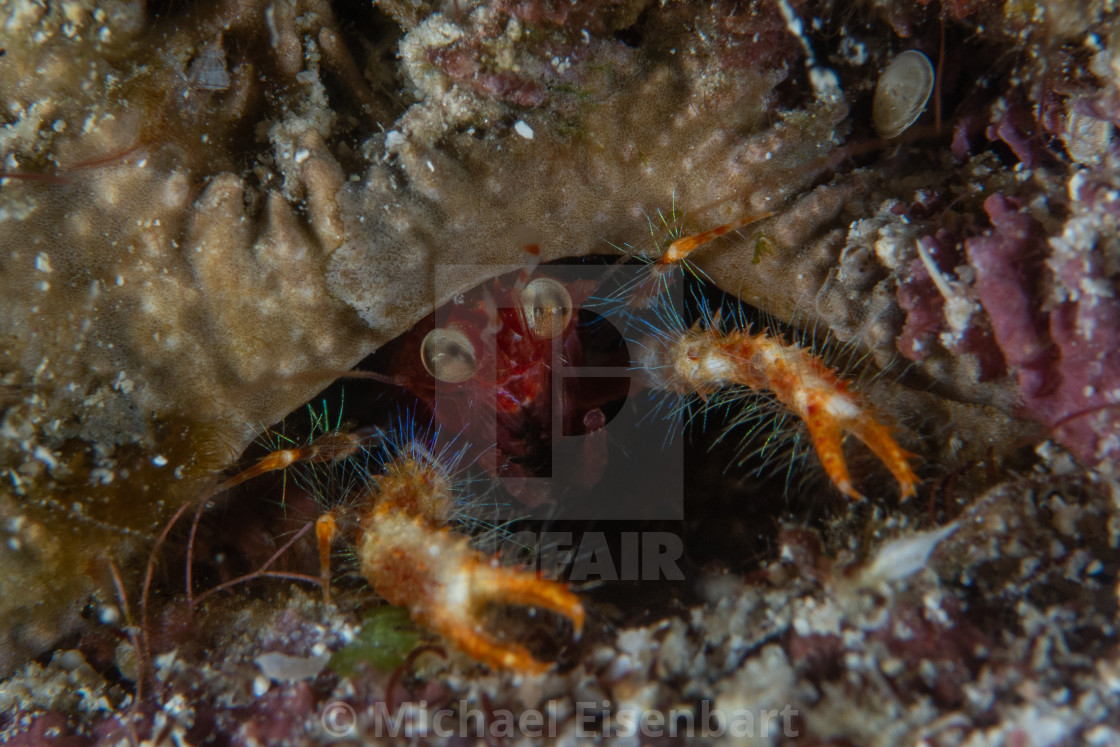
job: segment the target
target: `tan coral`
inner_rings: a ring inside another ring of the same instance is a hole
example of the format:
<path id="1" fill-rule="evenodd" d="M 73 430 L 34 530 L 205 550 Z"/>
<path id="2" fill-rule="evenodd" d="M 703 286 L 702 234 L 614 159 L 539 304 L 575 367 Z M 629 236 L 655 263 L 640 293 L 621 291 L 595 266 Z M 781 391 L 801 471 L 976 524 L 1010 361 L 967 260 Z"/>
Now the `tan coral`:
<path id="1" fill-rule="evenodd" d="M 284 86 L 290 97 L 272 129 L 277 155 L 261 150 L 251 171 L 230 171 L 262 94 L 254 62 L 229 41 L 261 36 L 269 49 L 263 7 L 245 14 L 223 3 L 196 29 L 147 28 L 139 7 L 73 4 L 8 25 L 0 87 L 8 107 L 0 137 L 6 157 L 0 191 L 3 314 L 0 329 L 10 342 L 0 354 L 0 377 L 19 397 L 5 408 L 1 468 L 8 470 L 2 516 L 14 526 L 38 526 L 54 537 L 81 532 L 88 542 L 42 543 L 40 561 L 26 565 L 24 539 L 4 548 L 6 567 L 27 569 L 6 580 L 0 617 L 15 633 L 0 649 L 0 667 L 8 666 L 31 639 L 42 642 L 54 625 L 64 631 L 100 572 L 61 586 L 51 582 L 65 568 L 103 567 L 104 547 L 116 546 L 124 557 L 142 545 L 179 504 L 200 494 L 199 481 L 230 461 L 259 429 L 357 361 L 375 341 L 354 314 L 328 293 L 322 267 L 342 236 L 336 196 L 344 172 L 324 144 L 333 122 L 317 71 L 314 41 L 298 51 L 290 80 L 265 82 Z M 326 7 L 282 2 L 290 18 L 282 36 L 298 40 L 305 25 L 332 22 Z M 158 60 L 132 52 L 149 45 L 150 35 L 162 35 Z M 35 70 L 66 69 L 44 87 L 33 85 Z M 201 79 L 200 61 L 229 68 Z M 316 75 L 301 75 L 304 54 Z M 295 200 L 306 200 L 308 215 L 303 217 Z M 88 68 L 72 65 L 73 58 L 91 60 Z"/>

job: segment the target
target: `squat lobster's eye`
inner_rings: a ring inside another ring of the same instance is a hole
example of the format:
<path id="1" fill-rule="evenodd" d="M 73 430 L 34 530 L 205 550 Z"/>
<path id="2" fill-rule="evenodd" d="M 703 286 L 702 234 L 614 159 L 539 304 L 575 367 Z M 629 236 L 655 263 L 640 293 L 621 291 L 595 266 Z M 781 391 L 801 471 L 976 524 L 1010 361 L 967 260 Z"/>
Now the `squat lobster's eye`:
<path id="1" fill-rule="evenodd" d="M 530 281 L 520 293 L 521 308 L 528 328 L 533 335 L 541 339 L 554 339 L 564 332 L 573 315 L 573 304 L 570 294 L 562 284 L 554 279 L 541 277 Z"/>
<path id="2" fill-rule="evenodd" d="M 448 383 L 460 383 L 469 379 L 477 372 L 478 365 L 474 347 L 466 335 L 455 328 L 435 328 L 426 335 L 421 345 L 421 359 L 426 370 L 436 379 Z"/>

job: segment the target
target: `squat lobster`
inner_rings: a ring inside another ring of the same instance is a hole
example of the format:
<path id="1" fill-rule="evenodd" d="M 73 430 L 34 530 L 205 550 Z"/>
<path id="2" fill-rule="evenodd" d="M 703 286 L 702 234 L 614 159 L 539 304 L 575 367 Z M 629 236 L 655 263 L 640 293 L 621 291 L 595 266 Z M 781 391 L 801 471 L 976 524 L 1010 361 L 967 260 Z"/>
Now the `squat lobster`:
<path id="1" fill-rule="evenodd" d="M 496 668 L 535 673 L 550 667 L 516 642 L 501 639 L 485 629 L 483 610 L 489 604 L 537 607 L 569 620 L 578 638 L 586 618 L 582 602 L 565 584 L 481 558 L 466 538 L 448 529 L 456 510 L 451 467 L 418 440 L 403 443 L 383 461 L 383 473 L 371 476 L 351 509 L 336 509 L 317 519 L 323 598 L 330 599 L 330 546 L 343 525 L 357 525 L 355 542 L 361 573 L 387 602 L 407 608 L 415 621 L 431 629 L 476 660 Z M 741 329 L 721 331 L 718 314 L 690 327 L 664 313 L 648 325 L 652 334 L 640 344 L 647 350 L 640 363 L 653 386 L 682 396 L 695 395 L 705 401 L 718 391 L 738 386 L 753 392 L 767 392 L 806 423 L 814 448 L 834 486 L 853 500 L 863 498 L 852 483 L 841 447 L 844 436 L 850 433 L 865 444 L 894 475 L 904 500 L 914 495 L 918 480 L 909 463 L 911 456 L 897 444 L 888 427 L 877 420 L 870 406 L 812 351 L 764 332 L 753 334 Z M 550 280 L 545 294 L 522 278 L 514 292 L 523 301 L 512 323 L 495 316 L 491 324 L 513 324 L 519 341 L 532 333 L 545 340 L 572 333 L 572 302 L 558 282 Z M 257 476 L 295 464 L 347 459 L 366 447 L 367 434 L 328 432 L 303 447 L 275 451 L 219 486 L 224 489 Z M 446 384 L 470 381 L 478 369 L 474 345 L 460 325 L 451 325 L 426 338 L 419 351 L 426 369 Z M 755 216 L 675 241 L 648 267 L 657 295 L 667 286 L 672 272 L 687 263 L 691 252 L 713 239 L 763 217 Z M 500 371 L 516 370 L 520 376 L 530 362 L 501 360 Z M 641 304 L 657 303 L 657 298 L 630 285 L 629 290 Z M 528 396 L 511 413 L 531 413 L 537 402 Z M 526 301 L 537 296 L 549 299 L 545 304 Z M 432 339 L 440 344 L 434 352 L 428 348 Z M 528 349 L 548 347 L 543 343 L 533 343 Z"/>

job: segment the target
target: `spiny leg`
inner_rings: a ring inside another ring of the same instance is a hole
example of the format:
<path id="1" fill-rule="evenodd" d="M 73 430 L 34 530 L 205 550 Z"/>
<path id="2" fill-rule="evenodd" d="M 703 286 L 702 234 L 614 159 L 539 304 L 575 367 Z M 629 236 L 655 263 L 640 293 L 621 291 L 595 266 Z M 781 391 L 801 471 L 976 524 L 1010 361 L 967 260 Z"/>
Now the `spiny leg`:
<path id="1" fill-rule="evenodd" d="M 370 439 L 370 434 L 362 432 L 335 432 L 322 435 L 304 446 L 273 451 L 260 459 L 257 463 L 219 484 L 215 489 L 215 493 L 220 493 L 246 481 L 267 473 L 284 469 L 298 463 L 318 463 L 346 459 L 355 454 Z"/>
<path id="2" fill-rule="evenodd" d="M 771 216 L 770 211 L 760 214 L 748 216 L 698 234 L 680 237 L 673 241 L 659 257 L 649 263 L 640 277 L 624 284 L 621 289 L 612 294 L 613 300 L 623 302 L 628 308 L 651 308 L 657 303 L 662 295 L 668 292 L 668 288 L 675 278 L 674 272 L 678 267 L 686 269 L 694 274 L 702 275 L 701 271 L 688 264 L 688 259 L 695 250 L 719 237 Z"/>
<path id="3" fill-rule="evenodd" d="M 318 545 L 320 570 L 320 580 L 324 603 L 330 603 L 330 556 L 332 543 L 338 533 L 334 512 L 328 512 L 318 518 L 315 525 Z"/>
<path id="4" fill-rule="evenodd" d="M 766 334 L 751 335 L 741 330 L 723 332 L 715 328 L 703 329 L 698 325 L 689 330 L 662 334 L 647 343 L 646 348 L 660 348 L 652 363 L 657 367 L 659 386 L 683 394 L 703 394 L 721 388 L 737 386 L 756 391 L 766 390 L 807 424 L 816 451 L 831 481 L 843 493 L 854 499 L 863 497 L 852 486 L 842 451 L 843 434 L 856 435 L 888 467 L 900 485 L 902 500 L 913 495 L 917 479 L 908 462 L 909 455 L 895 441 L 888 428 L 876 420 L 871 407 L 848 388 L 846 382 L 809 350 Z"/>
<path id="5" fill-rule="evenodd" d="M 300 463 L 321 463 L 349 459 L 369 442 L 380 438 L 380 432 L 364 430 L 345 432 L 335 430 L 321 434 L 303 446 L 275 450 L 258 460 L 255 464 L 217 485 L 209 496 L 213 496 L 266 473 L 282 470 Z M 330 550 L 338 531 L 334 512 L 328 512 L 317 520 L 315 526 L 319 551 L 320 569 L 319 579 L 324 602 L 330 603 Z M 187 595 L 194 606 L 192 576 L 193 560 L 191 556 L 193 541 L 199 515 L 207 501 L 202 501 L 192 523 L 187 562 L 186 581 Z"/>
<path id="6" fill-rule="evenodd" d="M 693 235 L 680 238 L 671 243 L 657 263 L 663 265 L 677 264 L 684 261 L 697 248 L 721 236 L 744 227 L 752 223 L 771 217 L 772 213 L 767 212 L 756 215 L 748 216 L 718 227 Z"/>

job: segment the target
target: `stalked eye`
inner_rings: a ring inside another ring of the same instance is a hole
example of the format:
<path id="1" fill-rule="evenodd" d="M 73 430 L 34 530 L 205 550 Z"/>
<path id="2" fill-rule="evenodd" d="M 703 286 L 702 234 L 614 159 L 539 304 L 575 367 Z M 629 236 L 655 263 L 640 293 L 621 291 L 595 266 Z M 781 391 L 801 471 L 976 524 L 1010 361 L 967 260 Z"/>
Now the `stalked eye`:
<path id="1" fill-rule="evenodd" d="M 559 282 L 550 278 L 540 277 L 528 283 L 521 293 L 521 306 L 528 328 L 533 335 L 541 339 L 552 339 L 558 337 L 564 330 L 572 318 L 573 310 L 572 299 L 566 288 Z"/>
<path id="2" fill-rule="evenodd" d="M 877 84 L 873 102 L 872 118 L 875 129 L 882 138 L 891 138 L 898 136 L 913 124 L 922 114 L 934 85 L 934 70 L 927 56 L 915 49 L 898 54 L 883 72 Z"/>
<path id="3" fill-rule="evenodd" d="M 477 370 L 478 366 L 474 347 L 465 334 L 453 328 L 436 328 L 426 335 L 421 345 L 421 356 L 424 367 L 437 380 L 449 383 L 459 383 L 471 378 Z"/>

